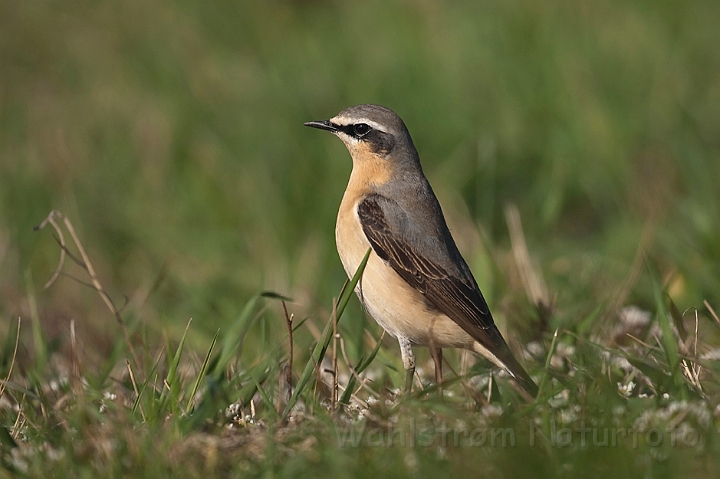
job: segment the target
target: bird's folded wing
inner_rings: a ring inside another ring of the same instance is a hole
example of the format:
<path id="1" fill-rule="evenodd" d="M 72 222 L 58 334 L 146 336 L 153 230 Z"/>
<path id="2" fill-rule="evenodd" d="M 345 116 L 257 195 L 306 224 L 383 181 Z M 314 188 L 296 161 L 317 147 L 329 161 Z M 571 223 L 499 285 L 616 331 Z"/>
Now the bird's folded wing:
<path id="1" fill-rule="evenodd" d="M 422 253 L 417 246 L 411 245 L 401 231 L 392 231 L 391 222 L 386 219 L 386 211 L 391 214 L 393 209 L 397 209 L 397 214 L 403 214 L 395 202 L 377 194 L 372 194 L 359 203 L 357 211 L 364 232 L 376 254 L 390 265 L 405 281 L 424 295 L 437 309 L 452 319 L 482 344 L 488 346 L 488 333 L 496 329 L 485 301 L 478 289 L 466 279 L 450 275 L 445 268 Z"/>
<path id="2" fill-rule="evenodd" d="M 473 279 L 461 277 L 447 273 L 450 267 L 443 267 L 436 259 L 432 260 L 421 251 L 419 246 L 410 244 L 403 232 L 394 230 L 393 226 L 394 222 L 389 220 L 386 215 L 405 215 L 396 202 L 378 194 L 371 194 L 359 203 L 357 211 L 363 230 L 375 253 L 386 262 L 411 286 L 423 294 L 434 307 L 454 321 L 471 336 L 499 359 L 512 374 L 532 383 L 523 368 L 518 364 L 495 325 L 486 303 Z M 449 248 L 447 262 L 452 260 Z"/>

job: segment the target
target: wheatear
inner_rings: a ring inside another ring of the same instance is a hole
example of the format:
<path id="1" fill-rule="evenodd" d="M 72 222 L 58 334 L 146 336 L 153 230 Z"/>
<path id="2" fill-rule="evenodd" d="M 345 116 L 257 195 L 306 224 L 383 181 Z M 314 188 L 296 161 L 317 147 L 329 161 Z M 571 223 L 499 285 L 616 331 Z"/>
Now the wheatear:
<path id="1" fill-rule="evenodd" d="M 370 246 L 372 251 L 356 292 L 367 312 L 389 333 L 398 339 L 406 374 L 406 389 L 410 390 L 415 368 L 413 345 L 430 347 L 436 363 L 436 380 L 441 381 L 442 348 L 464 348 L 474 351 L 509 372 L 518 385 L 533 397 L 537 394 L 537 386 L 515 358 L 496 326 L 485 300 L 468 266 L 458 250 L 448 228 L 438 201 L 421 168 L 419 157 L 406 126 L 400 117 L 389 109 L 378 105 L 366 104 L 348 108 L 329 120 L 306 122 L 306 126 L 330 131 L 344 142 L 353 159 L 353 169 L 339 209 L 336 226 L 336 240 L 338 252 L 347 274 L 352 277 Z"/>

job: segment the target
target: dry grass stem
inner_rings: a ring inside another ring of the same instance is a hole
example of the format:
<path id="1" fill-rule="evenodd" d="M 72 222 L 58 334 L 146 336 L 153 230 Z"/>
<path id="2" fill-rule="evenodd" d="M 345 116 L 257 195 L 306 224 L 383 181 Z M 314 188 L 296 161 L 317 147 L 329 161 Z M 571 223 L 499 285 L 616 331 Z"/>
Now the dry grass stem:
<path id="1" fill-rule="evenodd" d="M 716 313 L 707 300 L 704 300 L 703 303 L 710 313 L 718 326 L 720 326 L 720 319 Z"/>
<path id="2" fill-rule="evenodd" d="M 120 312 L 115 306 L 112 300 L 103 287 L 98 278 L 94 268 L 71 222 L 67 217 L 57 210 L 52 210 L 48 216 L 35 230 L 42 230 L 47 224 L 51 224 L 58 234 L 61 248 L 61 257 L 57 268 L 50 280 L 46 283 L 46 287 L 52 284 L 60 273 L 63 266 L 66 253 L 71 256 L 66 246 L 64 237 L 60 228 L 54 218 L 60 218 L 71 236 L 80 254 L 82 262 L 74 258 L 75 262 L 85 270 L 91 279 L 92 286 L 99 294 L 103 301 L 114 316 L 120 327 L 124 340 L 137 367 L 139 368 L 141 364 L 130 339 L 126 326 L 121 316 Z"/>
<path id="3" fill-rule="evenodd" d="M 138 399 L 139 397 L 139 392 L 135 378 L 130 361 L 126 360 L 126 365 L 133 388 L 135 394 L 135 398 Z M 142 405 L 138 403 L 138 404 L 143 421 L 147 421 L 146 417 L 143 410 Z"/>
<path id="4" fill-rule="evenodd" d="M 55 271 L 51 277 L 44 286 L 44 289 L 49 288 L 54 282 L 60 274 L 64 263 L 66 252 L 66 248 L 64 236 L 62 230 L 55 220 L 55 216 L 60 212 L 56 214 L 56 210 L 53 210 L 46 218 L 36 229 L 37 230 L 43 229 L 49 222 L 58 235 L 58 240 L 61 247 L 61 256 Z"/>
<path id="5" fill-rule="evenodd" d="M 520 277 L 529 300 L 534 304 L 544 309 L 549 309 L 552 303 L 546 283 L 541 272 L 534 267 L 529 253 L 523 229 L 519 211 L 516 205 L 512 204 L 508 204 L 505 209 L 505 216 L 509 231 L 511 242 L 513 255 Z"/>
<path id="6" fill-rule="evenodd" d="M 15 342 L 14 349 L 9 368 L 8 373 L 5 379 L 0 385 L 0 399 L 4 394 L 7 384 L 11 377 L 13 372 L 18 350 L 20 334 L 21 324 L 21 319 L 22 318 L 18 317 L 17 329 Z"/>

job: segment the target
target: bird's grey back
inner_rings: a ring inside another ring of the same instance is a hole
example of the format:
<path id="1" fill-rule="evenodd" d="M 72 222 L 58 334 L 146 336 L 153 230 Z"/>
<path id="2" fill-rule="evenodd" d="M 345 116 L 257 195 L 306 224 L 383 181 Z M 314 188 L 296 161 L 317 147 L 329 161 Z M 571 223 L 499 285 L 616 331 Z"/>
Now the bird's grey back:
<path id="1" fill-rule="evenodd" d="M 475 283 L 469 268 L 460 254 L 448 228 L 439 203 L 427 179 L 423 175 L 412 181 L 393 181 L 378 188 L 376 192 L 392 201 L 383 206 L 390 227 L 418 252 L 446 270 L 449 274 L 464 279 L 471 283 Z"/>

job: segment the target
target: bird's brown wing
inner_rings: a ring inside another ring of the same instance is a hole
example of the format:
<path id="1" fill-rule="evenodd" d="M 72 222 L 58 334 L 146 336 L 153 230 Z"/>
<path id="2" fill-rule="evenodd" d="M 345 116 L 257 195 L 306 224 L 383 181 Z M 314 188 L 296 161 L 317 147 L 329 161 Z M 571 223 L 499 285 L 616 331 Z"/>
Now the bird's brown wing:
<path id="1" fill-rule="evenodd" d="M 410 236 L 394 230 L 392 223 L 386 217 L 386 212 L 399 215 L 405 215 L 398 204 L 383 196 L 372 194 L 359 203 L 357 211 L 363 230 L 375 253 L 388 264 L 410 285 L 423 294 L 430 305 L 453 320 L 471 336 L 500 360 L 523 387 L 527 391 L 534 396 L 537 391 L 536 385 L 516 360 L 494 323 L 488 307 L 474 279 L 451 274 L 436 260 L 430 258 L 408 240 Z M 447 261 L 453 261 L 448 252 Z"/>

